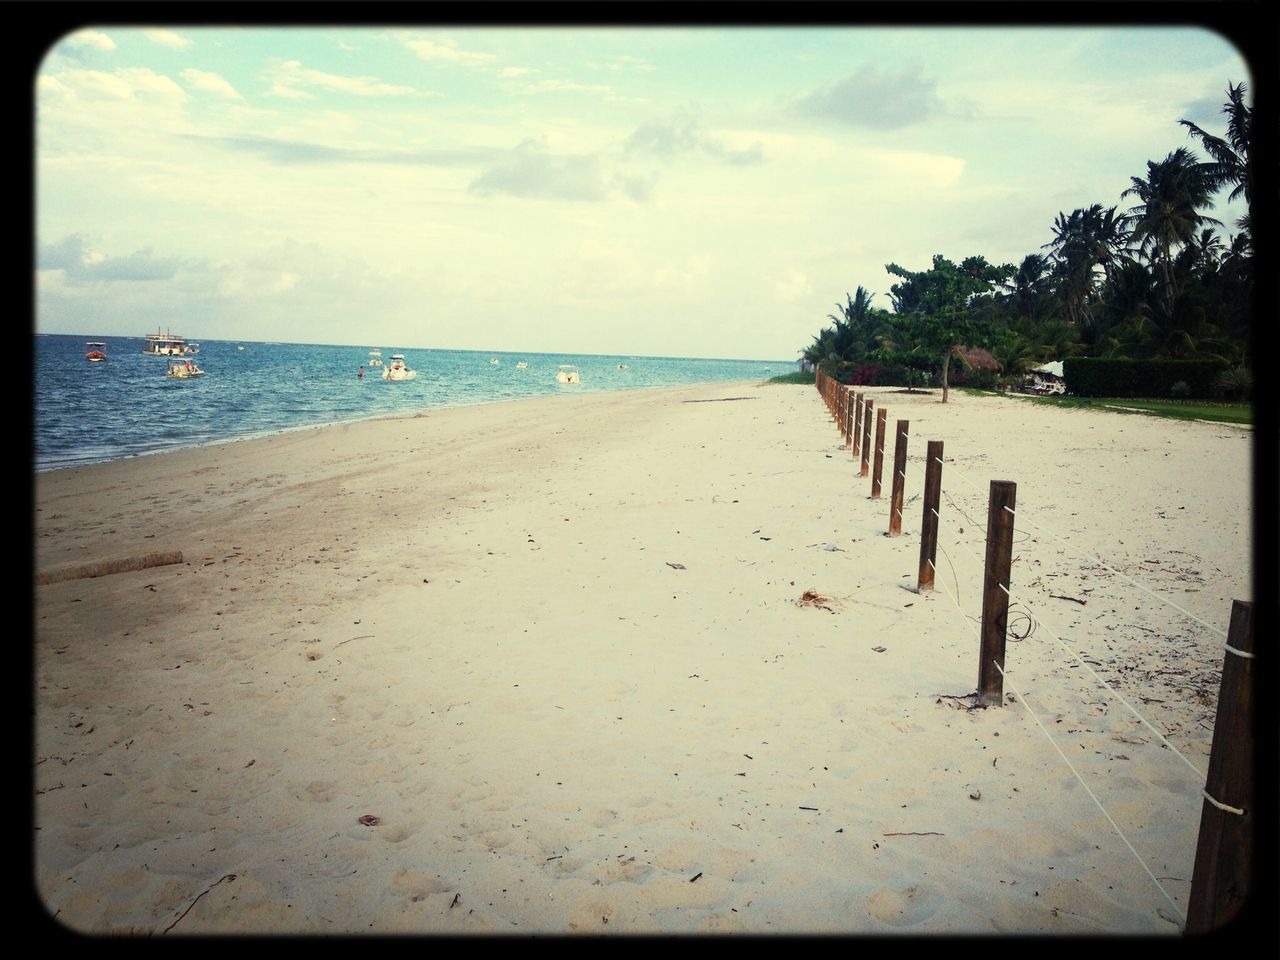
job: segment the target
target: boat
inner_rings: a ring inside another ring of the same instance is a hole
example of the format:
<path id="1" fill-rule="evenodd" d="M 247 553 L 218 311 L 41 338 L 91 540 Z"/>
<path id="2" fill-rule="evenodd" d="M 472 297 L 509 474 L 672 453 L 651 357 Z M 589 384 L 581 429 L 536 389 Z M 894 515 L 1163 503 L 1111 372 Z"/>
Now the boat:
<path id="1" fill-rule="evenodd" d="M 100 362 L 106 359 L 107 344 L 103 342 L 95 342 L 86 342 L 86 359 L 91 362 Z"/>
<path id="2" fill-rule="evenodd" d="M 566 384 L 576 384 L 580 383 L 580 374 L 577 367 L 572 365 L 560 365 L 556 378 L 559 383 Z"/>
<path id="3" fill-rule="evenodd" d="M 143 353 L 154 356 L 186 356 L 198 353 L 198 344 L 188 344 L 183 337 L 167 331 L 163 333 L 146 334 Z"/>
<path id="4" fill-rule="evenodd" d="M 369 360 L 367 365 L 372 368 L 382 367 L 383 363 L 381 359 L 381 352 L 378 350 L 374 350 L 369 352 Z"/>
<path id="5" fill-rule="evenodd" d="M 394 354 L 389 359 L 389 364 L 383 368 L 383 379 L 390 381 L 398 381 L 411 380 L 416 376 L 416 372 L 407 367 L 404 356 L 400 354 Z"/>
<path id="6" fill-rule="evenodd" d="M 516 365 L 516 369 L 526 369 L 528 365 L 526 361 L 519 361 Z"/>
<path id="7" fill-rule="evenodd" d="M 628 365 L 620 363 L 617 366 L 618 369 L 623 370 L 628 369 Z"/>
<path id="8" fill-rule="evenodd" d="M 500 361 L 496 358 L 491 358 L 490 362 L 492 366 L 493 365 L 498 365 Z"/>
<path id="9" fill-rule="evenodd" d="M 174 357 L 169 359 L 166 376 L 177 379 L 186 379 L 204 376 L 205 373 L 194 360 L 189 358 Z"/>

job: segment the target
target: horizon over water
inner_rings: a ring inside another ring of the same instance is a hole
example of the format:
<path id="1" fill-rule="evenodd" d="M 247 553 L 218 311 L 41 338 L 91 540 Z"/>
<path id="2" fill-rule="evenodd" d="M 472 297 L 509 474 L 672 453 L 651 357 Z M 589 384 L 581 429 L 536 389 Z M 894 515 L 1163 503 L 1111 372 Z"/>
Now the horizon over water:
<path id="1" fill-rule="evenodd" d="M 33 382 L 34 469 L 38 472 L 335 423 L 356 421 L 428 409 L 559 394 L 621 391 L 714 382 L 760 380 L 796 370 L 798 361 L 772 361 L 436 349 L 201 340 L 197 362 L 207 375 L 187 381 L 165 377 L 166 359 L 143 354 L 144 338 L 59 334 L 35 334 L 36 361 Z M 393 353 L 402 353 L 417 376 L 411 381 L 387 382 L 368 363 L 371 350 L 380 350 L 384 364 Z M 85 358 L 85 343 L 96 340 L 108 343 L 107 360 L 93 364 Z M 561 364 L 578 366 L 582 383 L 562 386 L 554 377 Z M 528 368 L 515 368 L 522 359 Z"/>

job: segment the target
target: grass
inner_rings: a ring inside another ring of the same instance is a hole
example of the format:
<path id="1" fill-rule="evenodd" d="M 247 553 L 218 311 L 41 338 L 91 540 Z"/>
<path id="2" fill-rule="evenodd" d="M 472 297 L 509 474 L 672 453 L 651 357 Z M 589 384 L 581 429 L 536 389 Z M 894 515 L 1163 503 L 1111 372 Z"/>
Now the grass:
<path id="1" fill-rule="evenodd" d="M 803 372 L 797 371 L 788 374 L 771 377 L 764 383 L 771 384 L 800 384 L 813 385 L 816 381 L 814 371 Z"/>
<path id="2" fill-rule="evenodd" d="M 1011 394 L 1001 394 L 1005 396 L 1018 396 L 1031 402 L 1061 407 L 1103 410 L 1120 413 L 1137 413 L 1175 419 L 1209 421 L 1253 425 L 1253 409 L 1251 404 L 1221 401 L 1168 399 L 1164 398 L 1090 398 L 1066 396 L 1027 396 Z M 974 391 L 985 393 L 990 391 Z"/>

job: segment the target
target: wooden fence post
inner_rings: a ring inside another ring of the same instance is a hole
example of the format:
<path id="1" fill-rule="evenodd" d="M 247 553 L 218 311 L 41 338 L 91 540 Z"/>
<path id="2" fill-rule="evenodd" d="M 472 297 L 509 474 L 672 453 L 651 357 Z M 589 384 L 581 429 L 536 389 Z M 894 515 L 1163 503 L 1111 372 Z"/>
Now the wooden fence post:
<path id="1" fill-rule="evenodd" d="M 887 410 L 881 407 L 877 412 L 876 435 L 873 462 L 874 461 L 872 477 L 871 498 L 879 498 L 881 493 L 885 438 L 887 419 Z"/>
<path id="2" fill-rule="evenodd" d="M 853 415 L 854 411 L 853 396 L 853 387 L 846 387 L 844 431 L 845 446 L 849 446 L 852 442 L 853 434 Z"/>
<path id="3" fill-rule="evenodd" d="M 1216 716 L 1189 899 L 1185 934 L 1203 934 L 1236 918 L 1253 891 L 1254 791 L 1254 698 L 1253 665 L 1254 640 L 1253 603 L 1233 600 Z"/>
<path id="4" fill-rule="evenodd" d="M 989 499 L 978 688 L 978 702 L 985 707 L 1003 705 L 1003 671 L 1004 666 L 1010 577 L 1016 484 L 1011 481 L 991 481 Z"/>
<path id="5" fill-rule="evenodd" d="M 889 536 L 900 535 L 905 478 L 905 469 L 907 456 L 908 426 L 909 420 L 898 420 L 896 426 L 896 436 L 889 524 Z"/>
<path id="6" fill-rule="evenodd" d="M 944 446 L 943 441 L 928 441 L 923 499 L 923 517 L 917 591 L 932 590 L 935 580 L 935 568 L 939 509 Z"/>
<path id="7" fill-rule="evenodd" d="M 864 398 L 863 392 L 857 392 L 855 398 L 854 410 L 851 423 L 852 431 L 852 455 L 856 460 L 859 455 L 861 444 L 861 421 Z"/>
<path id="8" fill-rule="evenodd" d="M 864 401 L 864 420 L 861 455 L 860 476 L 864 477 L 868 476 L 871 447 L 871 433 L 874 408 L 874 401 L 868 398 Z"/>

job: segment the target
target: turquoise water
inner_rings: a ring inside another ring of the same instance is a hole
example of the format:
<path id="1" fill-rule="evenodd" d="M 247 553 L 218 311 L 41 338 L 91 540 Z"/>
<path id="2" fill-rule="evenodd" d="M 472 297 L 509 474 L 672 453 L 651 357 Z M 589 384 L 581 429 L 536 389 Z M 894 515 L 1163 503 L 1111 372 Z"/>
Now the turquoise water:
<path id="1" fill-rule="evenodd" d="M 618 391 L 722 381 L 759 380 L 796 370 L 795 362 L 430 350 L 370 344 L 366 347 L 201 340 L 197 361 L 207 375 L 186 381 L 165 377 L 166 359 L 142 354 L 144 339 L 99 336 L 35 335 L 36 363 L 33 381 L 34 466 L 37 472 L 323 424 L 358 420 L 437 407 L 575 392 Z M 388 382 L 368 366 L 369 350 L 381 350 L 384 364 L 392 353 L 402 353 L 417 376 L 412 381 Z M 85 360 L 85 343 L 91 339 L 108 342 L 108 359 L 97 364 Z M 554 376 L 561 364 L 576 364 L 582 376 L 579 385 L 560 385 Z M 356 375 L 361 364 L 366 368 L 363 380 Z"/>

